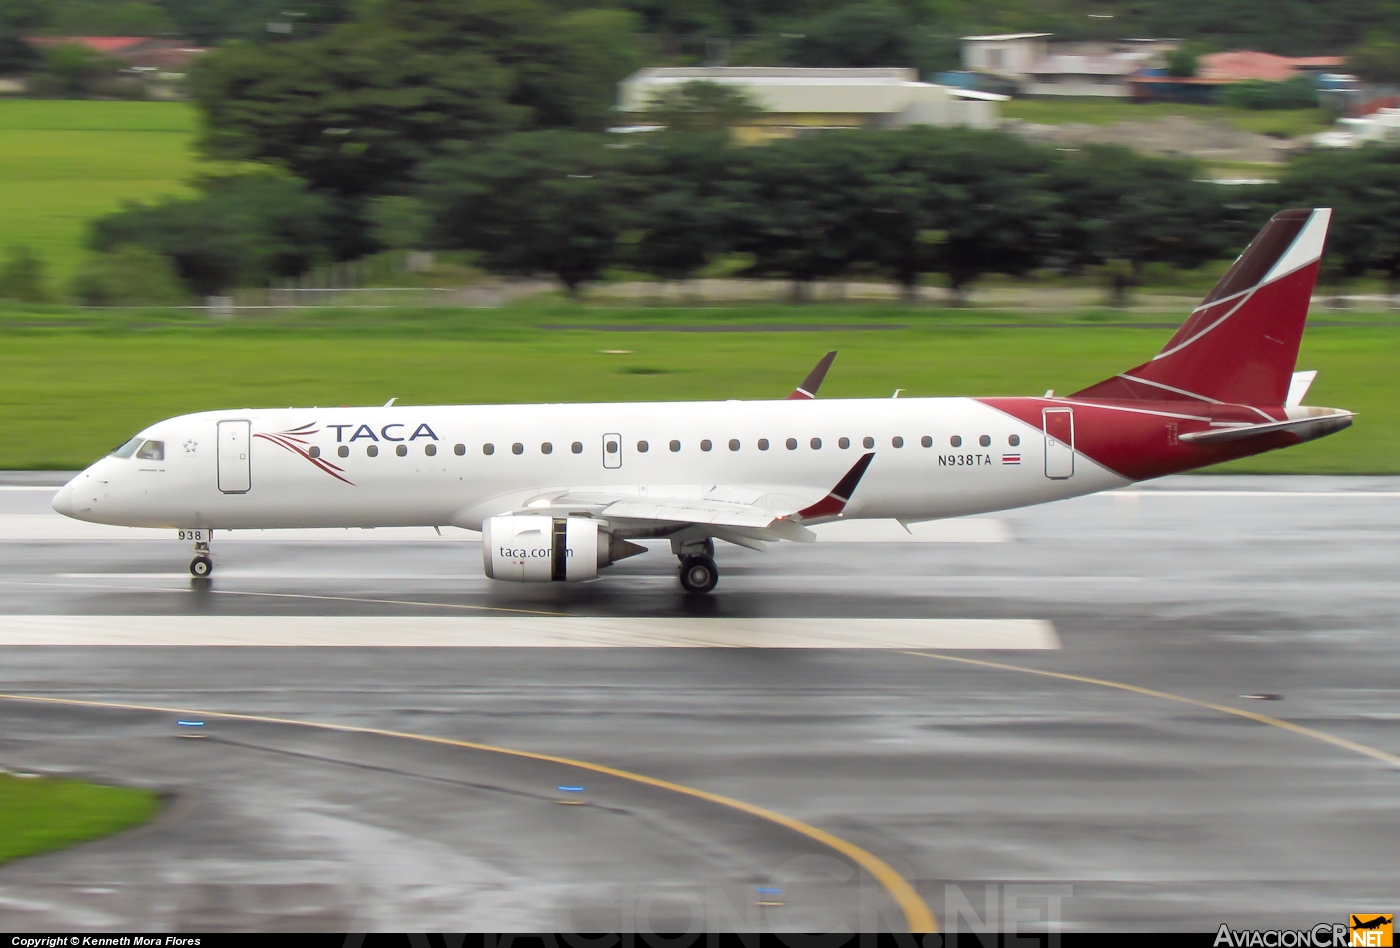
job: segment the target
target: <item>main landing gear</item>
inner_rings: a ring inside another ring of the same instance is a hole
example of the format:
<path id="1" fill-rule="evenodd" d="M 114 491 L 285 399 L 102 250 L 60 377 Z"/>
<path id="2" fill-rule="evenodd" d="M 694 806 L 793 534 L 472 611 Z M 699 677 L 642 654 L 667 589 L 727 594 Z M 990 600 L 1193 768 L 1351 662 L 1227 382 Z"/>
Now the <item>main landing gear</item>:
<path id="1" fill-rule="evenodd" d="M 706 537 L 700 540 L 679 538 L 672 538 L 672 549 L 680 561 L 679 576 L 680 583 L 686 592 L 693 595 L 701 595 L 709 593 L 716 587 L 718 580 L 718 571 L 714 556 L 714 541 L 710 538 Z"/>
<path id="2" fill-rule="evenodd" d="M 703 555 L 683 556 L 679 569 L 680 583 L 687 592 L 693 594 L 706 594 L 714 589 L 718 581 L 718 573 L 717 566 L 713 558 Z"/>

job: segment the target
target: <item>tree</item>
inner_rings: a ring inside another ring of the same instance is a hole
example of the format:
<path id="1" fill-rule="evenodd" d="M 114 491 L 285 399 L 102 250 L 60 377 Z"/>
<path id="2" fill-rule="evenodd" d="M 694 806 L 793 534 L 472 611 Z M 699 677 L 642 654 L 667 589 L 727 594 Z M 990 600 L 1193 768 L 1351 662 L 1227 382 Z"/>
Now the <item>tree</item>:
<path id="1" fill-rule="evenodd" d="M 627 153 L 628 171 L 639 195 L 626 222 L 627 264 L 664 280 L 686 280 L 727 248 L 726 222 L 737 216 L 727 189 L 734 163 L 740 158 L 725 133 L 678 132 L 672 129 L 653 137 Z"/>
<path id="2" fill-rule="evenodd" d="M 12 245 L 6 263 L 0 271 L 0 298 L 32 303 L 47 301 L 49 297 L 44 261 L 26 245 Z"/>
<path id="3" fill-rule="evenodd" d="M 1231 107 L 1259 110 L 1316 108 L 1319 102 L 1317 86 L 1312 76 L 1300 75 L 1286 80 L 1273 82 L 1269 81 L 1251 80 L 1229 84 L 1219 92 L 1219 103 Z"/>
<path id="4" fill-rule="evenodd" d="M 505 135 L 485 145 L 465 146 L 424 166 L 419 194 L 433 214 L 436 244 L 446 249 L 459 248 L 479 251 L 482 265 L 498 272 L 528 275 L 544 272 L 556 275 L 572 296 L 614 262 L 630 189 L 619 166 L 618 152 L 608 149 L 598 136 L 569 131 L 540 131 Z"/>
<path id="5" fill-rule="evenodd" d="M 265 284 L 270 279 L 295 277 L 336 256 L 337 208 L 328 198 L 309 192 L 301 181 L 254 173 L 200 181 L 201 195 L 191 199 L 170 198 L 150 205 L 130 203 L 121 211 L 93 222 L 88 241 L 90 249 L 110 253 L 124 246 L 142 247 L 168 258 L 189 290 L 199 296 L 218 295 L 233 287 Z"/>
<path id="6" fill-rule="evenodd" d="M 1324 262 L 1325 274 L 1334 279 L 1359 277 L 1376 270 L 1387 279 L 1391 296 L 1400 295 L 1400 234 L 1395 223 L 1400 217 L 1400 148 L 1382 145 L 1370 145 L 1354 150 L 1318 150 L 1294 159 L 1276 189 L 1275 203 L 1284 206 L 1332 207 L 1333 215 Z"/>
<path id="7" fill-rule="evenodd" d="M 763 111 L 744 91 L 714 82 L 698 80 L 672 87 L 651 99 L 641 117 L 647 123 L 660 125 L 677 132 L 698 132 L 728 129 L 754 122 Z"/>
<path id="8" fill-rule="evenodd" d="M 368 215 L 374 240 L 383 247 L 394 250 L 413 250 L 423 246 L 432 223 L 431 216 L 421 202 L 415 198 L 401 195 L 392 195 L 372 199 L 368 205 Z"/>
<path id="9" fill-rule="evenodd" d="M 831 10 L 809 21 L 802 32 L 790 41 L 787 57 L 793 65 L 815 67 L 909 67 L 917 65 L 913 40 L 915 26 L 900 7 L 876 3 L 859 2 Z"/>
<path id="10" fill-rule="evenodd" d="M 858 213 L 869 189 L 869 179 L 878 161 L 873 145 L 877 138 L 859 133 L 833 132 L 775 142 L 765 147 L 739 150 L 734 153 L 733 182 L 726 188 L 732 209 L 729 225 L 730 243 L 735 250 L 753 254 L 755 271 L 783 276 L 793 281 L 794 299 L 805 298 L 809 284 L 820 277 L 838 275 L 863 256 L 861 236 L 857 229 Z"/>
<path id="11" fill-rule="evenodd" d="M 1400 83 L 1400 43 L 1390 35 L 1382 33 L 1371 33 L 1365 42 L 1352 50 L 1347 57 L 1347 69 L 1367 81 L 1385 84 Z"/>
<path id="12" fill-rule="evenodd" d="M 1198 58 L 1194 47 L 1189 44 L 1183 44 L 1167 53 L 1167 74 L 1172 77 L 1179 78 L 1190 78 L 1196 76 L 1198 67 Z"/>
<path id="13" fill-rule="evenodd" d="M 1188 269 L 1225 255 L 1249 237 L 1258 222 L 1251 213 L 1240 215 L 1230 209 L 1221 186 L 1198 181 L 1196 165 L 1190 161 L 1146 156 L 1120 146 L 1088 146 L 1059 162 L 1045 185 L 1056 197 L 1055 262 L 1070 273 L 1086 266 L 1123 262 L 1127 269 L 1113 272 L 1114 303 L 1123 304 L 1129 287 L 1140 283 L 1146 264 L 1163 262 Z"/>
<path id="14" fill-rule="evenodd" d="M 1043 262 L 1052 233 L 1054 198 L 1045 184 L 1054 162 L 1053 153 L 1006 133 L 951 129 L 927 133 L 928 150 L 920 165 L 927 184 L 931 226 L 934 231 L 933 265 L 945 275 L 954 299 L 962 300 L 973 281 L 990 272 L 1022 276 Z"/>
<path id="15" fill-rule="evenodd" d="M 562 16 L 530 0 L 380 0 L 363 4 L 359 18 L 316 39 L 264 47 L 230 46 L 206 56 L 193 73 L 195 97 L 206 117 L 203 149 L 212 156 L 270 162 L 287 167 L 315 188 L 348 196 L 396 193 L 419 164 L 441 154 L 450 142 L 484 140 L 511 130 L 539 127 L 603 128 L 608 117 L 616 81 L 630 66 L 631 18 L 617 11 L 585 10 Z"/>
<path id="16" fill-rule="evenodd" d="M 46 48 L 43 53 L 44 70 L 55 84 L 58 94 L 74 96 L 90 93 L 99 80 L 117 75 L 121 65 L 119 61 L 80 44 L 66 43 Z"/>
<path id="17" fill-rule="evenodd" d="M 83 304 L 93 306 L 176 303 L 186 299 L 187 295 L 169 258 L 143 247 L 127 245 L 116 248 L 113 252 L 96 254 L 82 265 L 70 282 L 69 292 Z"/>

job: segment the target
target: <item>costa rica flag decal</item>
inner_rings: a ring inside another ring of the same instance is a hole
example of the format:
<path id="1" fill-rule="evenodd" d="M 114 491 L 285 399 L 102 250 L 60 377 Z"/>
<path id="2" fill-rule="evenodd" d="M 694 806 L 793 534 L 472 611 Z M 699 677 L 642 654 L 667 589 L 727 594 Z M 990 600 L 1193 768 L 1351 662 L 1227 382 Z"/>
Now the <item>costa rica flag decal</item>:
<path id="1" fill-rule="evenodd" d="M 1019 465 L 1021 462 L 1021 454 L 1002 454 L 1002 465 Z"/>

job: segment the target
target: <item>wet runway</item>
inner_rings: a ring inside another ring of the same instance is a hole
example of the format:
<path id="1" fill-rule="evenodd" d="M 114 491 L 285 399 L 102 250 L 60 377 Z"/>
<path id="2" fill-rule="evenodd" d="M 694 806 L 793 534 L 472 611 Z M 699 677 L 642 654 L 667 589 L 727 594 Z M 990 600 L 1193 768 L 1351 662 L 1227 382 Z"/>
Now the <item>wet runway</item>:
<path id="1" fill-rule="evenodd" d="M 306 536 L 216 535 L 214 580 L 196 585 L 183 573 L 191 553 L 171 535 L 105 539 L 81 532 L 46 540 L 47 491 L 0 490 L 0 692 L 166 710 L 0 701 L 0 767 L 154 786 L 170 795 L 162 817 L 130 834 L 0 868 L 0 925 L 13 930 L 141 928 L 443 929 L 904 928 L 923 906 L 941 927 L 1185 929 L 1307 927 L 1358 911 L 1391 910 L 1400 882 L 1392 841 L 1400 827 L 1400 585 L 1400 478 L 1200 478 L 953 523 L 910 538 L 886 532 L 756 552 L 720 545 L 721 587 L 706 600 L 684 598 L 664 550 L 622 562 L 583 587 L 513 587 L 484 580 L 474 538 L 428 531 L 319 531 Z M 175 708 L 279 720 L 204 717 L 203 739 L 180 737 Z M 9 475 L 0 488 L 38 486 L 43 477 Z"/>

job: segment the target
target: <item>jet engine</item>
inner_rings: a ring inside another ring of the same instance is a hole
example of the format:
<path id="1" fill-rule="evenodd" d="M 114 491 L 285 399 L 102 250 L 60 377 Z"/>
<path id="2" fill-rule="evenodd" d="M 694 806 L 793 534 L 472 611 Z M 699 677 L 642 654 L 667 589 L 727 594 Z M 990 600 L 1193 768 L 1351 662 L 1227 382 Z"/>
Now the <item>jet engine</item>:
<path id="1" fill-rule="evenodd" d="M 485 521 L 482 528 L 483 559 L 485 575 L 492 579 L 521 582 L 581 581 L 595 578 L 600 567 L 605 567 L 618 560 L 645 552 L 645 547 L 627 541 L 601 529 L 598 521 L 583 517 L 558 517 L 523 515 L 494 517 Z"/>

